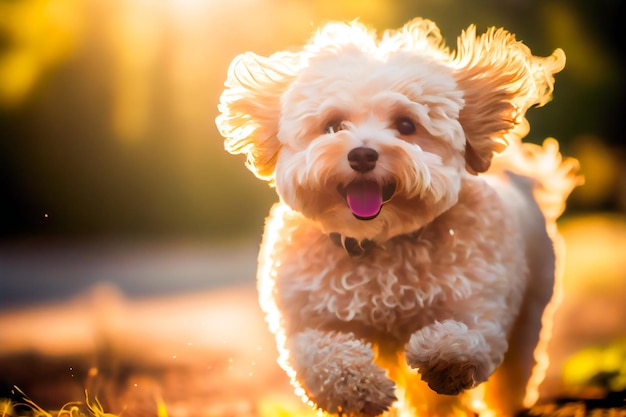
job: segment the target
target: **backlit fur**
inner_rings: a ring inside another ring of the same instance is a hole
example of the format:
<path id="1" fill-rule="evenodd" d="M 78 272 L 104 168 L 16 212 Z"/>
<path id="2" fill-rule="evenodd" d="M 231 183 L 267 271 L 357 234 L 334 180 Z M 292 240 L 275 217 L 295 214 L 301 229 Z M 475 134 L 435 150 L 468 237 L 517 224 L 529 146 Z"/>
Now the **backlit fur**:
<path id="1" fill-rule="evenodd" d="M 535 400 L 538 375 L 530 377 L 535 361 L 532 353 L 539 341 L 543 310 L 552 296 L 555 275 L 554 224 L 571 189 L 578 183 L 575 160 L 562 161 L 554 140 L 541 147 L 519 142 L 528 130 L 524 112 L 531 106 L 545 104 L 551 96 L 555 73 L 563 68 L 565 56 L 560 49 L 547 58 L 536 57 L 509 32 L 494 28 L 477 37 L 473 25 L 460 35 L 456 52 L 449 52 L 434 22 L 417 18 L 399 30 L 385 32 L 380 39 L 360 22 L 326 24 L 299 52 L 280 52 L 267 58 L 246 52 L 235 59 L 230 68 L 217 122 L 228 152 L 247 154 L 247 166 L 255 175 L 275 186 L 281 200 L 270 212 L 259 259 L 258 284 L 261 304 L 281 351 L 280 363 L 292 379 L 297 392 L 316 407 L 333 414 L 374 416 L 389 410 L 390 415 L 419 412 L 437 415 L 494 411 L 506 416 Z M 347 205 L 344 189 L 352 183 L 367 180 L 393 192 L 375 217 L 365 220 L 355 215 Z M 365 172 L 353 169 L 346 155 L 355 148 L 373 149 L 378 157 L 374 168 Z M 374 243 L 363 256 L 354 256 L 332 242 L 330 233 Z M 415 130 L 404 131 L 398 124 L 409 119 Z M 527 380 L 535 381 L 526 393 Z"/>

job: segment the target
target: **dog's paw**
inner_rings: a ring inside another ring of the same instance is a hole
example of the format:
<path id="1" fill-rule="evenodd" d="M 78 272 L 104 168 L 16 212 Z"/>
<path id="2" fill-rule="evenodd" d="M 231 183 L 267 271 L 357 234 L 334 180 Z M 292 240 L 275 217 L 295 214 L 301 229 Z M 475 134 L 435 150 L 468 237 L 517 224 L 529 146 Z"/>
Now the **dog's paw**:
<path id="1" fill-rule="evenodd" d="M 423 379 L 431 389 L 440 394 L 449 395 L 456 395 L 485 381 L 493 371 L 494 367 L 489 358 L 489 348 L 480 332 L 469 329 L 464 323 L 449 320 L 441 323 L 437 322 L 420 330 L 412 335 L 405 348 L 405 352 L 407 363 L 411 368 L 417 369 Z"/>
<path id="2" fill-rule="evenodd" d="M 455 395 L 459 394 L 465 390 L 475 387 L 478 383 L 485 381 L 487 378 L 482 370 L 480 366 L 470 361 L 466 361 L 452 362 L 442 361 L 431 366 L 420 366 L 418 370 L 421 375 L 422 380 L 426 382 L 431 389 L 439 394 L 448 395 Z"/>
<path id="3" fill-rule="evenodd" d="M 385 371 L 373 363 L 374 356 L 371 346 L 356 338 L 350 333 L 327 332 L 316 330 L 308 330 L 293 336 L 289 344 L 292 363 L 298 384 L 304 389 L 307 397 L 321 409 L 331 414 L 346 416 L 378 416 L 388 409 L 395 400 L 395 385 L 386 375 Z"/>
<path id="4" fill-rule="evenodd" d="M 324 379 L 318 392 L 310 392 L 309 397 L 320 408 L 329 413 L 345 416 L 377 416 L 388 410 L 397 399 L 395 395 L 395 384 L 387 378 L 384 371 L 372 363 L 368 367 L 345 368 L 341 372 L 332 374 L 319 373 L 319 379 Z"/>

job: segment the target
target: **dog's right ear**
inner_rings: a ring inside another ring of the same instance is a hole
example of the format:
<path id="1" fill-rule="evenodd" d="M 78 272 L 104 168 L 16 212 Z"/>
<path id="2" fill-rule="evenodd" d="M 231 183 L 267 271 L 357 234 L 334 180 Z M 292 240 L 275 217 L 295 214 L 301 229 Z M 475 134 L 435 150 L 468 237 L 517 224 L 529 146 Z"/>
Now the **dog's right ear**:
<path id="1" fill-rule="evenodd" d="M 225 149 L 232 154 L 243 154 L 247 156 L 246 166 L 259 178 L 273 183 L 276 160 L 281 145 L 277 138 L 278 126 L 281 109 L 281 97 L 293 80 L 300 66 L 300 55 L 293 53 L 283 52 L 274 54 L 268 58 L 259 56 L 249 52 L 237 56 L 230 65 L 224 91 L 221 96 L 218 108 L 221 114 L 215 119 L 219 131 L 225 139 Z"/>

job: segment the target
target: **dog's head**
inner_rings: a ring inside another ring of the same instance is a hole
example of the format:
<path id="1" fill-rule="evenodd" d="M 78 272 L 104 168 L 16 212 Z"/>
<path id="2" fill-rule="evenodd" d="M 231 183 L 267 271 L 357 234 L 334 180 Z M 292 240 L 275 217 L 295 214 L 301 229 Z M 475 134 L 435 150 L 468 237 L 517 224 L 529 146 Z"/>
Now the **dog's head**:
<path id="1" fill-rule="evenodd" d="M 247 167 L 257 176 L 272 183 L 285 204 L 318 223 L 324 232 L 377 241 L 418 229 L 457 202 L 462 177 L 486 171 L 494 153 L 505 148 L 507 135 L 525 134 L 525 112 L 531 105 L 543 105 L 551 96 L 555 73 L 564 67 L 564 54 L 558 49 L 549 58 L 538 58 L 506 31 L 492 29 L 478 37 L 473 25 L 459 37 L 457 52 L 449 53 L 437 28 L 431 21 L 416 19 L 397 31 L 385 33 L 380 40 L 360 23 L 335 23 L 325 26 L 299 52 L 281 52 L 267 58 L 248 53 L 238 56 L 230 66 L 217 123 L 229 152 L 247 154 Z"/>

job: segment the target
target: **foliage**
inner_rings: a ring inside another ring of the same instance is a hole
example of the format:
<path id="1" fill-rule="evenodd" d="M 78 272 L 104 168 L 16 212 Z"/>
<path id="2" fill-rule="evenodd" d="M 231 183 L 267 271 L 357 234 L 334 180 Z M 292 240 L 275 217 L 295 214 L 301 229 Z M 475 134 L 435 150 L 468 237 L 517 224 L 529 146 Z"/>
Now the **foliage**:
<path id="1" fill-rule="evenodd" d="M 563 380 L 566 388 L 574 393 L 582 391 L 588 388 L 599 388 L 605 391 L 612 392 L 617 392 L 626 391 L 626 337 L 620 338 L 605 346 L 597 346 L 589 347 L 577 353 L 568 359 L 563 369 Z"/>

